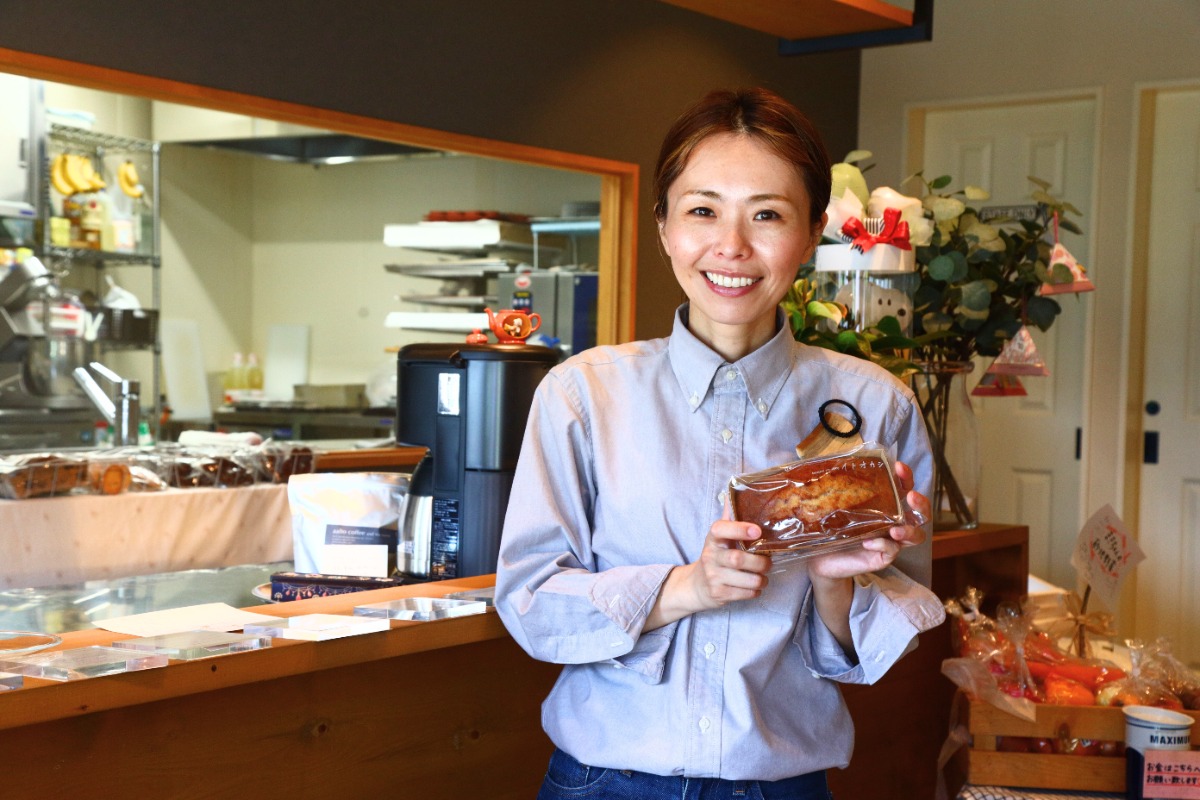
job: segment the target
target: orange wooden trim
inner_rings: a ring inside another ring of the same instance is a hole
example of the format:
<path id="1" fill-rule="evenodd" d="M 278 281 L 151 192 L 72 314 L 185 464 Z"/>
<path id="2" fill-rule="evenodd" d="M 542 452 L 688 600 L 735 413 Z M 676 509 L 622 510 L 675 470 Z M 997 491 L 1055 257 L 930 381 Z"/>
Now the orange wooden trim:
<path id="1" fill-rule="evenodd" d="M 637 164 L 454 133 L 234 92 L 9 49 L 0 48 L 0 70 L 38 79 L 66 83 L 96 90 L 120 93 L 321 128 L 373 138 L 472 155 L 595 174 L 601 177 L 601 247 L 598 268 L 601 277 L 597 310 L 598 344 L 611 344 L 634 338 L 633 300 L 636 289 L 636 211 L 639 168 Z"/>

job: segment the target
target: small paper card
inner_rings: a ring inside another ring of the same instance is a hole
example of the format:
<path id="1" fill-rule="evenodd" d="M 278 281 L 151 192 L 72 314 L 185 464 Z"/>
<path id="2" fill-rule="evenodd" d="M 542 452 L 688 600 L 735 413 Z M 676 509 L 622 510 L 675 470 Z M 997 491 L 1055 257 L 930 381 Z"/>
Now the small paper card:
<path id="1" fill-rule="evenodd" d="M 59 681 L 69 681 L 135 671 L 166 666 L 168 661 L 166 656 L 154 653 L 145 653 L 103 646 L 91 646 L 69 650 L 47 651 L 0 661 L 0 671 L 22 674 L 26 676 Z"/>
<path id="2" fill-rule="evenodd" d="M 1143 755 L 1144 762 L 1141 777 L 1141 793 L 1138 797 L 1169 800 L 1180 798 L 1187 800 L 1200 800 L 1200 751 L 1181 750 L 1177 751 L 1157 750 L 1148 750 Z"/>
<path id="3" fill-rule="evenodd" d="M 427 621 L 482 613 L 486 612 L 487 604 L 482 601 L 461 600 L 423 597 L 413 597 L 355 606 L 354 611 L 356 616 L 419 621 Z"/>
<path id="4" fill-rule="evenodd" d="M 118 648 L 159 653 L 175 660 L 189 660 L 216 656 L 264 648 L 272 645 L 268 636 L 229 633 L 217 631 L 192 631 L 183 633 L 177 633 L 115 641 L 112 646 Z"/>
<path id="5" fill-rule="evenodd" d="M 246 624 L 262 622 L 273 617 L 237 609 L 224 603 L 209 603 L 102 620 L 95 623 L 97 627 L 117 633 L 146 637 L 200 630 L 232 631 L 243 628 Z"/>
<path id="6" fill-rule="evenodd" d="M 1117 609 L 1121 582 L 1125 577 L 1145 556 L 1110 505 L 1106 504 L 1085 523 L 1077 539 L 1070 561 L 1082 582 L 1087 584 L 1109 610 Z"/>
<path id="7" fill-rule="evenodd" d="M 248 634 L 258 634 L 278 638 L 312 641 L 320 641 L 386 630 L 390 630 L 390 621 L 386 618 L 370 618 L 330 614 L 309 614 L 280 619 L 270 623 L 245 625 L 244 632 Z"/>

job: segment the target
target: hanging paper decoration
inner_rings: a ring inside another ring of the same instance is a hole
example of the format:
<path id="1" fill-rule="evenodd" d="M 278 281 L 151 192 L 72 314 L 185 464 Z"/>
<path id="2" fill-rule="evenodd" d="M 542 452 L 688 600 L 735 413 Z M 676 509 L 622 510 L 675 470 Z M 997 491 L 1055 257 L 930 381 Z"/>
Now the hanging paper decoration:
<path id="1" fill-rule="evenodd" d="M 1053 278 L 1056 266 L 1062 265 L 1070 272 L 1072 279 L 1068 281 L 1049 283 L 1043 283 L 1039 289 L 1039 295 L 1049 295 L 1065 293 L 1081 293 L 1095 290 L 1095 286 L 1087 276 L 1084 268 L 1058 240 L 1058 216 L 1057 211 L 1054 216 L 1054 232 L 1055 242 L 1050 255 L 1048 268 Z"/>
<path id="2" fill-rule="evenodd" d="M 988 372 L 984 374 L 980 381 L 971 391 L 972 396 L 1026 396 L 1027 392 L 1017 375 L 1007 374 L 997 374 Z"/>
<path id="3" fill-rule="evenodd" d="M 1013 338 L 1006 343 L 1000 354 L 988 369 L 987 373 L 994 374 L 1048 376 L 1050 374 L 1027 328 L 1023 325 Z"/>

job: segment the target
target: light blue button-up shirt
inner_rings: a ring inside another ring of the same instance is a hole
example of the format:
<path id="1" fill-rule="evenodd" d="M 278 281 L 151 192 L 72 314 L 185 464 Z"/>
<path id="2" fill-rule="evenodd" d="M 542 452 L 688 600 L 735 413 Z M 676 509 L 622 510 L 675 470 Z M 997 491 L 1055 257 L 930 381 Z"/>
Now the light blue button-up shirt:
<path id="1" fill-rule="evenodd" d="M 873 683 L 907 650 L 916 634 L 942 621 L 942 604 L 928 590 L 931 543 L 905 549 L 895 567 L 857 578 L 850 619 L 857 660 L 848 658 L 813 610 L 808 576 L 801 560 L 776 569 L 761 597 L 695 614 L 653 631 L 642 630 L 670 569 L 697 560 L 712 522 L 721 518 L 729 478 L 794 460 L 794 448 L 817 424 L 820 404 L 834 398 L 850 402 L 863 416 L 862 438 L 893 448 L 895 457 L 913 467 L 917 490 L 929 495 L 932 467 L 924 423 L 908 389 L 885 371 L 865 361 L 796 343 L 784 324 L 770 342 L 734 364 L 727 363 L 686 329 L 687 305 L 680 309 L 670 338 L 588 350 L 552 369 L 536 391 L 507 513 L 498 567 L 496 605 L 512 636 L 535 658 L 567 665 L 543 706 L 543 725 L 555 744 L 585 764 L 660 774 L 747 780 L 773 780 L 848 764 L 853 746 L 852 724 L 835 682 Z"/>

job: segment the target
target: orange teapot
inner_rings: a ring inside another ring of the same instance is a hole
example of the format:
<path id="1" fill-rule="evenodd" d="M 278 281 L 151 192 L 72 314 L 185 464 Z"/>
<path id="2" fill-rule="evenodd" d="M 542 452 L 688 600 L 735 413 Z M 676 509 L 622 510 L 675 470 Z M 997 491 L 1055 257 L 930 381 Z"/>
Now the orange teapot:
<path id="1" fill-rule="evenodd" d="M 490 327 L 500 343 L 521 343 L 541 326 L 541 316 L 536 313 L 528 313 L 523 310 L 503 310 L 495 313 L 489 308 L 485 308 Z"/>

